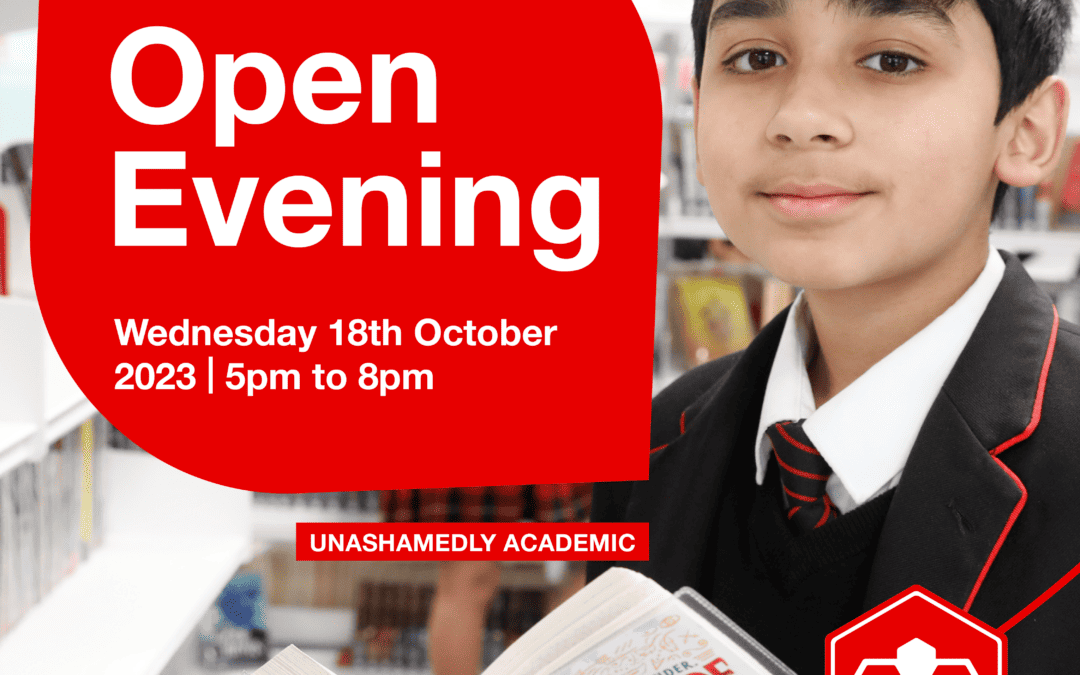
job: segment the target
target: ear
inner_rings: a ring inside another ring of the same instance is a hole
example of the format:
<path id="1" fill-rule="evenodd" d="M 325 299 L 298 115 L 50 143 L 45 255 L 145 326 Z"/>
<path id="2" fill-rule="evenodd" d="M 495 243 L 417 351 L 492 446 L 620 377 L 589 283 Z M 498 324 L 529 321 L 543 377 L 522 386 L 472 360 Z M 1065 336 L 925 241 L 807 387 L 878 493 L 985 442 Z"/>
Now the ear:
<path id="1" fill-rule="evenodd" d="M 691 77 L 691 87 L 693 98 L 693 120 L 695 145 L 694 149 L 695 155 L 696 177 L 699 183 L 704 184 L 703 172 L 697 145 L 697 140 L 699 136 L 698 131 L 699 107 L 699 85 L 696 77 Z"/>
<path id="2" fill-rule="evenodd" d="M 998 156 L 995 166 L 995 173 L 1002 182 L 1019 187 L 1034 186 L 1046 179 L 1054 170 L 1059 161 L 1065 139 L 1070 102 L 1068 88 L 1060 77 L 1052 76 L 1044 80 L 1022 105 L 1011 113 L 1012 122 L 1003 122 L 1011 136 Z"/>

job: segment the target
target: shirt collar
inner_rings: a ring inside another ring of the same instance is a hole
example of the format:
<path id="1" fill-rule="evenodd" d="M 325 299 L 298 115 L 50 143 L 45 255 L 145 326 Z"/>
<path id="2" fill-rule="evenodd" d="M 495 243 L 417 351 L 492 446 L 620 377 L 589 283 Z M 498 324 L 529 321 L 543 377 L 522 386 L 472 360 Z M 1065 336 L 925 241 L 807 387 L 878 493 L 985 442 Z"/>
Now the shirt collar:
<path id="1" fill-rule="evenodd" d="M 764 431 L 778 421 L 806 419 L 802 427 L 857 504 L 865 502 L 902 470 L 927 413 L 1001 281 L 1005 266 L 999 252 L 991 248 L 985 267 L 971 287 L 948 309 L 918 333 L 893 351 L 817 410 L 806 368 L 807 357 L 815 347 L 812 319 L 802 293 L 797 296 L 788 315 L 766 387 L 758 430 L 756 460 L 758 485 L 763 483 L 771 448 Z"/>

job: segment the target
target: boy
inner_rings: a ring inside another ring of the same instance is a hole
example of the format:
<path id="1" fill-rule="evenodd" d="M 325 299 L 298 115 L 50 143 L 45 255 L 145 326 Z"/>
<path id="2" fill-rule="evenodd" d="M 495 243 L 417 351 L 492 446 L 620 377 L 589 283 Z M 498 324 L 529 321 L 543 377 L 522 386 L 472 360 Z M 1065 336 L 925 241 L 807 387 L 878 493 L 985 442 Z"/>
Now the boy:
<path id="1" fill-rule="evenodd" d="M 1080 399 L 1080 330 L 1058 320 L 1056 310 L 1014 256 L 989 249 L 988 227 L 1006 185 L 1034 186 L 1050 174 L 1061 154 L 1068 109 L 1068 89 L 1054 76 L 1069 28 L 1069 0 L 696 0 L 693 14 L 696 54 L 695 119 L 699 173 L 719 221 L 734 244 L 777 276 L 805 291 L 744 350 L 687 373 L 654 400 L 650 481 L 595 486 L 593 521 L 650 521 L 652 559 L 636 567 L 669 589 L 692 585 L 801 675 L 822 672 L 825 635 L 913 584 L 920 584 L 993 626 L 1002 626 L 1080 562 L 1080 452 L 1072 426 Z M 1073 582 L 1007 632 L 1013 673 L 1075 673 L 1080 665 L 1080 582 Z M 611 564 L 592 563 L 590 579 Z"/>

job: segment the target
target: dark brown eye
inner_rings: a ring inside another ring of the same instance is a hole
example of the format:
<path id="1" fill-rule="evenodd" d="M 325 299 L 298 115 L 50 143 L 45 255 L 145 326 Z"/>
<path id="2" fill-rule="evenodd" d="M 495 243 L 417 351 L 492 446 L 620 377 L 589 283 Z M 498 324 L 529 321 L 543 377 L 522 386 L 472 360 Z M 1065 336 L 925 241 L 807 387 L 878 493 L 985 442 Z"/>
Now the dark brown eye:
<path id="1" fill-rule="evenodd" d="M 776 66 L 778 60 L 778 56 L 775 52 L 763 51 L 761 52 L 752 52 L 750 55 L 750 69 L 759 70 L 765 69 Z"/>
<path id="2" fill-rule="evenodd" d="M 911 72 L 918 69 L 922 64 L 912 57 L 898 53 L 881 53 L 869 57 L 863 61 L 866 66 L 874 70 L 881 72 L 893 74 L 903 74 Z"/>
<path id="3" fill-rule="evenodd" d="M 761 71 L 787 64 L 782 56 L 775 52 L 767 50 L 751 50 L 737 55 L 730 61 L 731 65 L 736 71 L 742 72 Z"/>
<path id="4" fill-rule="evenodd" d="M 901 55 L 891 54 L 882 55 L 881 63 L 882 69 L 887 72 L 904 72 L 907 68 L 910 59 Z"/>

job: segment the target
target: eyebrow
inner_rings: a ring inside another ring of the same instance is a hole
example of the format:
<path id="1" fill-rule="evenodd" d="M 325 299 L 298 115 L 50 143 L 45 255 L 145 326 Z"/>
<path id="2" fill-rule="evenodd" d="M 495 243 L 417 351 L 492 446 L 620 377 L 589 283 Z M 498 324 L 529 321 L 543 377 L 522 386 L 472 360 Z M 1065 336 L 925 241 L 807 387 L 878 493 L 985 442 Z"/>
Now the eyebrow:
<path id="1" fill-rule="evenodd" d="M 843 4 L 853 15 L 874 18 L 898 16 L 909 17 L 926 22 L 949 38 L 955 41 L 957 37 L 954 25 L 946 11 L 955 4 L 955 0 L 862 0 L 829 0 L 828 4 Z M 716 6 L 711 16 L 709 26 L 710 32 L 727 22 L 739 19 L 768 19 L 783 16 L 789 9 L 789 0 L 729 0 Z"/>

